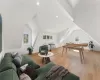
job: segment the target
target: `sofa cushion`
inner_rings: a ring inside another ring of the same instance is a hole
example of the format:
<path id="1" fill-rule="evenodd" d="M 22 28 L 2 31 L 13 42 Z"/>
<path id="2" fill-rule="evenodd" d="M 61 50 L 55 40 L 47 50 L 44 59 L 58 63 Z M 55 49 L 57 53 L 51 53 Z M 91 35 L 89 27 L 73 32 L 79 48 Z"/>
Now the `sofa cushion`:
<path id="1" fill-rule="evenodd" d="M 32 67 L 36 69 L 40 67 L 39 65 L 34 62 L 31 58 L 31 57 L 28 56 L 30 55 L 22 55 L 22 61 L 21 66 L 25 64 L 31 65 Z"/>
<path id="2" fill-rule="evenodd" d="M 64 77 L 63 76 L 63 80 L 80 80 L 79 77 L 78 77 L 71 73 L 70 73 Z M 47 80 L 45 77 L 46 73 L 47 72 L 41 74 L 34 80 Z"/>
<path id="3" fill-rule="evenodd" d="M 18 69 L 21 65 L 22 59 L 22 56 L 19 54 L 18 54 L 14 57 L 13 62 L 16 66 Z"/>
<path id="4" fill-rule="evenodd" d="M 37 70 L 38 77 L 34 80 L 46 80 L 45 76 L 52 67 L 52 66 L 56 65 L 52 62 L 49 63 L 42 67 L 38 69 Z M 63 80 L 79 80 L 79 77 L 78 77 L 71 73 L 68 74 L 68 75 L 63 78 Z"/>
<path id="5" fill-rule="evenodd" d="M 19 79 L 16 72 L 12 69 L 7 70 L 2 72 L 0 72 L 0 80 L 19 80 Z"/>
<path id="6" fill-rule="evenodd" d="M 6 54 L 5 55 L 2 61 L 1 60 L 0 68 L 0 72 L 10 69 L 14 69 L 16 72 L 16 66 L 12 63 L 12 59 L 11 54 L 8 53 Z"/>
<path id="7" fill-rule="evenodd" d="M 18 54 L 18 52 L 13 52 L 12 54 L 11 52 L 12 58 L 15 58 Z"/>

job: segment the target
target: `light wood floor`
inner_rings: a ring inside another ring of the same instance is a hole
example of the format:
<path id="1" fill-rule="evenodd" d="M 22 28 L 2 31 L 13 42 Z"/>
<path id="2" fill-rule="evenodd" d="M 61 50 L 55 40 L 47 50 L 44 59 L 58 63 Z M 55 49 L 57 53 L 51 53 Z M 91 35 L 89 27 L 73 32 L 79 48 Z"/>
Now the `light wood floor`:
<path id="1" fill-rule="evenodd" d="M 80 77 L 80 80 L 100 80 L 100 53 L 98 52 L 94 52 L 85 50 L 84 53 L 85 59 L 84 64 L 81 64 L 80 59 L 79 53 L 75 52 L 71 50 L 66 53 L 64 51 L 64 55 L 62 57 L 61 53 L 62 55 L 62 48 L 57 48 L 59 49 L 56 49 L 52 51 L 55 55 L 51 57 L 50 56 L 51 61 L 52 61 L 57 64 L 63 66 L 69 70 L 71 72 L 75 74 Z M 31 56 L 34 61 L 38 64 L 42 66 L 44 65 L 41 63 L 41 59 L 43 59 L 36 54 L 34 54 Z"/>

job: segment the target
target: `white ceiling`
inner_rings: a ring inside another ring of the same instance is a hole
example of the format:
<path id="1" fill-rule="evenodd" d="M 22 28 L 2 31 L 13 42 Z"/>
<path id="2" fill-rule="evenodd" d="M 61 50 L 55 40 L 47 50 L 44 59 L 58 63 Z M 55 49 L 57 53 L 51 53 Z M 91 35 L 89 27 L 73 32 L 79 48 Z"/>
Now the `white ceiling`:
<path id="1" fill-rule="evenodd" d="M 72 7 L 74 7 L 78 4 L 80 0 L 67 0 Z"/>
<path id="2" fill-rule="evenodd" d="M 0 0 L 0 12 L 2 15 L 3 17 L 3 15 L 7 17 L 8 20 L 9 18 L 11 19 L 9 20 L 10 22 L 12 17 L 12 20 L 16 22 L 20 22 L 24 25 L 25 24 L 30 20 L 31 20 L 34 15 L 36 12 L 36 0 L 28 0 L 30 1 L 26 0 Z"/>
<path id="3" fill-rule="evenodd" d="M 37 14 L 37 20 L 39 27 L 43 30 L 45 30 L 51 32 L 59 32 L 69 27 L 72 27 L 70 26 L 74 23 L 71 20 L 67 11 L 63 9 L 63 7 L 59 4 L 57 0 L 0 0 L 0 9 L 1 13 L 5 16 L 7 22 L 7 20 L 9 20 L 8 23 L 13 23 L 11 22 L 18 24 L 22 24 L 20 25 L 24 24 L 22 25 L 26 24 L 31 21 L 33 16 L 36 14 Z M 40 4 L 38 7 L 36 4 L 38 1 Z M 73 1 L 71 0 L 70 4 Z M 58 18 L 55 17 L 58 16 Z"/>
<path id="4" fill-rule="evenodd" d="M 73 12 L 75 19 L 74 17 L 74 22 L 81 28 L 89 34 L 93 39 L 95 46 L 96 44 L 95 48 L 99 50 L 100 50 L 100 47 L 97 46 L 100 46 L 99 42 L 100 44 L 100 36 L 98 35 L 100 32 L 100 0 L 81 0 L 79 4 L 74 8 Z"/>
<path id="5" fill-rule="evenodd" d="M 54 32 L 52 33 L 56 32 L 59 32 L 71 26 L 73 23 L 71 20 L 70 18 L 69 20 L 69 15 L 68 14 L 61 6 L 57 1 L 58 0 L 40 0 L 39 3 L 40 1 L 40 5 L 36 8 L 38 9 L 37 14 L 38 18 L 38 22 L 42 30 L 49 31 L 50 32 Z M 58 18 L 55 17 L 58 16 Z"/>

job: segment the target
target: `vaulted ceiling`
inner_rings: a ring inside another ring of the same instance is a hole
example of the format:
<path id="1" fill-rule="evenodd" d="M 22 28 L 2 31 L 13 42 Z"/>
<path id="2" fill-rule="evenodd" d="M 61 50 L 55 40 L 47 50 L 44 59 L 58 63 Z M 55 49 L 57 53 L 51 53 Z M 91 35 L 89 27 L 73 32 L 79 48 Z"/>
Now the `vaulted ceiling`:
<path id="1" fill-rule="evenodd" d="M 100 29 L 100 0 L 80 0 L 79 4 L 75 7 L 73 11 L 74 17 L 74 21 L 77 25 L 88 33 L 94 40 L 95 43 L 96 41 L 96 47 L 98 45 L 99 46 L 98 50 L 100 50 L 100 35 L 99 37 Z"/>
<path id="2" fill-rule="evenodd" d="M 3 21 L 3 32 L 4 38 L 5 48 L 12 48 L 12 46 L 16 46 L 14 45 L 17 44 L 16 47 L 18 47 L 20 43 L 21 45 L 21 41 L 22 39 L 18 37 L 21 37 L 22 36 L 23 26 L 24 28 L 25 24 L 29 23 L 34 17 L 35 16 L 36 16 L 38 25 L 40 29 L 45 30 L 50 32 L 54 32 L 56 33 L 61 31 L 72 26 L 73 24 L 73 20 L 69 13 L 68 12 L 62 5 L 59 1 L 60 0 L 0 0 L 0 14 L 2 15 Z M 73 7 L 73 3 L 69 1 L 69 2 Z M 16 41 L 15 42 L 14 44 L 13 42 L 12 44 L 12 41 Z M 66 4 L 68 1 L 66 0 Z M 17 34 L 15 33 L 18 32 Z M 9 35 L 9 40 L 8 38 Z M 13 36 L 13 40 L 12 38 Z M 68 10 L 68 7 L 67 8 Z"/>
<path id="3" fill-rule="evenodd" d="M 38 22 L 38 26 L 40 30 L 48 31 L 49 32 L 53 32 L 57 33 L 63 31 L 65 29 L 69 28 L 73 26 L 74 22 L 82 28 L 87 32 L 95 39 L 100 43 L 99 30 L 100 30 L 99 25 L 100 27 L 100 20 L 99 16 L 100 12 L 100 0 L 0 0 L 0 14 L 2 15 L 3 21 L 3 31 L 5 46 L 7 48 L 15 45 L 15 44 L 11 42 L 14 40 L 18 47 L 21 42 L 22 39 L 20 38 L 18 38 L 22 36 L 23 27 L 26 25 L 24 24 L 26 24 L 33 20 L 33 19 L 35 15 L 36 21 L 37 24 Z M 95 30 L 96 32 L 93 31 Z M 17 34 L 15 33 L 18 32 Z M 8 37 L 9 35 L 9 39 Z M 12 38 L 13 36 L 13 40 Z M 90 30 L 91 29 L 93 30 Z M 20 43 L 19 42 L 20 40 Z"/>
<path id="4" fill-rule="evenodd" d="M 29 23 L 27 22 L 31 21 L 35 14 L 36 16 L 37 14 L 37 21 L 39 25 L 40 28 L 44 30 L 46 30 L 50 32 L 59 32 L 71 26 L 73 23 L 69 12 L 67 11 L 68 10 L 69 7 L 67 7 L 66 6 L 67 10 L 64 8 L 62 4 L 61 5 L 61 1 L 67 1 L 65 2 L 71 5 L 71 6 L 75 6 L 79 0 L 73 0 L 75 1 L 71 0 L 0 0 L 0 13 L 5 16 L 6 16 L 6 19 L 9 20 L 7 23 L 11 23 L 9 21 L 13 22 L 13 21 L 19 24 L 24 24 L 22 25 Z"/>
<path id="5" fill-rule="evenodd" d="M 79 2 L 81 0 L 67 0 L 70 5 L 74 8 Z"/>
<path id="6" fill-rule="evenodd" d="M 69 17 L 70 16 L 68 12 L 63 8 L 57 0 L 40 0 L 39 2 L 40 4 L 37 8 L 38 11 L 37 12 L 38 22 L 41 28 L 41 29 L 51 32 L 58 32 L 63 30 L 71 26 L 73 22 L 72 21 Z"/>
<path id="7" fill-rule="evenodd" d="M 37 14 L 36 12 L 37 17 L 37 21 L 39 25 L 39 26 L 41 29 L 46 31 L 55 33 L 60 32 L 66 29 L 67 28 L 69 28 L 73 26 L 73 23 L 72 10 L 80 0 L 73 0 L 75 1 L 71 0 L 37 0 L 37 5 L 38 3 L 37 8 Z"/>

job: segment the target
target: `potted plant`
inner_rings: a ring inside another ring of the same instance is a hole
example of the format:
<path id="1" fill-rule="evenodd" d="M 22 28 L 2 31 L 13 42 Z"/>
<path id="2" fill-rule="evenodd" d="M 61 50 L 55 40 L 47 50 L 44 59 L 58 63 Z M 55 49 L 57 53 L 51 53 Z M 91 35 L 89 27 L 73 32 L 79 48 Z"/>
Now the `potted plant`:
<path id="1" fill-rule="evenodd" d="M 27 50 L 29 51 L 29 55 L 31 55 L 33 51 L 33 47 L 31 46 L 32 47 L 28 47 Z"/>

